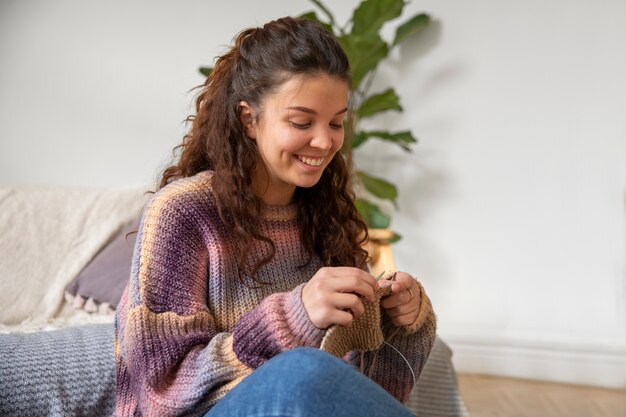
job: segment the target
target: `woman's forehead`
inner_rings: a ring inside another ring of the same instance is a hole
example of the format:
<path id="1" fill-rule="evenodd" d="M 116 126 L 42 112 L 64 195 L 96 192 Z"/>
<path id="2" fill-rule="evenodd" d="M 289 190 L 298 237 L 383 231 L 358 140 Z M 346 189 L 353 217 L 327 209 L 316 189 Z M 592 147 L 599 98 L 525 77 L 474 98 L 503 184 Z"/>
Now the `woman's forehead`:
<path id="1" fill-rule="evenodd" d="M 265 100 L 265 104 L 275 106 L 279 109 L 300 108 L 307 108 L 315 110 L 320 106 L 326 107 L 330 104 L 338 108 L 334 111 L 339 112 L 345 108 L 348 104 L 349 92 L 348 83 L 344 80 L 329 76 L 325 74 L 314 75 L 316 76 L 305 75 L 298 75 L 291 77 L 281 84 L 277 90 L 272 94 L 268 95 Z"/>

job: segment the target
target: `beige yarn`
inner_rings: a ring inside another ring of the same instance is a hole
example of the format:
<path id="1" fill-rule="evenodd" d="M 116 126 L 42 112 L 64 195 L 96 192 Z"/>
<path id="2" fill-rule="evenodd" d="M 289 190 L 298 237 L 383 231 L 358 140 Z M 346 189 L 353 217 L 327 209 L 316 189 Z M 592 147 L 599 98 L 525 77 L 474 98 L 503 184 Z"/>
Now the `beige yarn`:
<path id="1" fill-rule="evenodd" d="M 350 351 L 355 350 L 366 351 L 378 349 L 383 343 L 384 337 L 381 324 L 382 320 L 380 299 L 392 293 L 391 286 L 378 289 L 375 299 L 372 303 L 361 296 L 365 311 L 363 315 L 354 320 L 351 326 L 347 327 L 346 326 L 334 325 L 328 329 L 322 341 L 320 349 L 330 353 L 340 358 Z"/>

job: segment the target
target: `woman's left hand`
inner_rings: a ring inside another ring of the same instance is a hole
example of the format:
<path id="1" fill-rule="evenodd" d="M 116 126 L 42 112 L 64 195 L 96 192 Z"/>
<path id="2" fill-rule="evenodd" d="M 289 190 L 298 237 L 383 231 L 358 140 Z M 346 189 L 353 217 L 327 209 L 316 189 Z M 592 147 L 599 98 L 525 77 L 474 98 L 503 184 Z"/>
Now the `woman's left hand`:
<path id="1" fill-rule="evenodd" d="M 421 292 L 420 287 L 414 278 L 405 272 L 396 272 L 394 280 L 380 280 L 379 283 L 381 287 L 391 286 L 392 293 L 381 300 L 381 304 L 387 315 L 395 326 L 405 326 L 413 324 L 417 320 L 421 305 Z"/>

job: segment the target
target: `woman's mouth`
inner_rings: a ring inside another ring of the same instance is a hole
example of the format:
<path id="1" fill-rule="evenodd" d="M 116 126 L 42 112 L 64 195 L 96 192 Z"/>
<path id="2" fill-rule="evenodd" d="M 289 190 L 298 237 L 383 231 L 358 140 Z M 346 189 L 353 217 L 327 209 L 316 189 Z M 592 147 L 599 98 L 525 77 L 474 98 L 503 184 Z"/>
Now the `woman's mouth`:
<path id="1" fill-rule="evenodd" d="M 310 166 L 317 167 L 318 167 L 322 165 L 326 157 L 316 158 L 301 156 L 297 155 L 296 158 L 305 164 Z"/>

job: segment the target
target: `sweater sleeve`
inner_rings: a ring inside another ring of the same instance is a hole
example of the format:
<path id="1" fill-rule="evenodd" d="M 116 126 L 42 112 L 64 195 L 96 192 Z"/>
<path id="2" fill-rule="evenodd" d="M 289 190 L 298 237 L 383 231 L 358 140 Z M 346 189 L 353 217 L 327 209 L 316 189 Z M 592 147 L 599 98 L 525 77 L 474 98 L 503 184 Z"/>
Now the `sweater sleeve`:
<path id="1" fill-rule="evenodd" d="M 429 298 L 420 283 L 421 293 L 421 308 L 415 323 L 409 326 L 395 327 L 387 317 L 383 315 L 383 328 L 385 336 L 385 341 L 379 349 L 366 352 L 351 351 L 346 356 L 347 361 L 362 369 L 364 373 L 370 377 L 401 402 L 406 401 L 427 360 L 436 338 L 436 318 Z"/>
<path id="2" fill-rule="evenodd" d="M 297 347 L 319 347 L 325 331 L 316 327 L 310 320 L 302 302 L 301 294 L 304 284 L 300 284 L 290 292 L 273 294 L 263 300 L 260 305 L 243 315 L 236 324 L 233 333 L 233 347 L 238 358 L 244 363 L 252 368 L 256 368 L 279 353 Z"/>
<path id="3" fill-rule="evenodd" d="M 197 219 L 198 208 L 181 193 L 172 195 L 172 191 L 166 187 L 154 196 L 144 213 L 135 249 L 130 281 L 116 317 L 116 338 L 117 388 L 116 415 L 173 416 L 199 410 L 206 410 L 238 382 L 251 372 L 250 368 L 238 360 L 232 350 L 232 334 L 216 330 L 215 321 L 207 306 L 209 256 Z"/>

